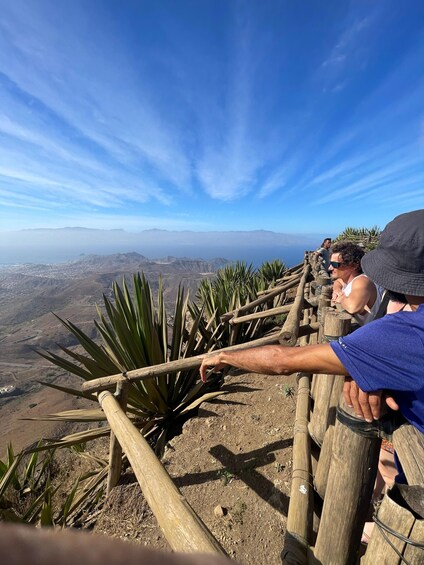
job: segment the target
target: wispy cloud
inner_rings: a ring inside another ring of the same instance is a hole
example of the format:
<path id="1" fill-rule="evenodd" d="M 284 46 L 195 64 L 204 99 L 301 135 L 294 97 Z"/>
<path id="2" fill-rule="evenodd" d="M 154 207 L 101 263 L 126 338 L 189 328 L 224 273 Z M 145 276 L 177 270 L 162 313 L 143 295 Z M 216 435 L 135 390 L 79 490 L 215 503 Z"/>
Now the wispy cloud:
<path id="1" fill-rule="evenodd" d="M 252 134 L 253 104 L 253 92 L 254 64 L 252 23 L 251 16 L 245 6 L 238 2 L 233 7 L 234 29 L 231 39 L 231 52 L 225 79 L 224 106 L 214 109 L 212 116 L 204 115 L 199 117 L 202 129 L 201 141 L 202 145 L 196 169 L 200 182 L 209 195 L 220 200 L 230 201 L 244 196 L 254 188 L 257 169 L 261 164 L 261 156 L 255 153 L 253 144 L 248 138 Z"/>
<path id="2" fill-rule="evenodd" d="M 101 167 L 105 175 L 114 170 L 134 184 L 133 196 L 142 201 L 159 195 L 164 203 L 170 199 L 163 194 L 164 187 L 170 183 L 176 190 L 190 190 L 191 174 L 190 164 L 179 144 L 180 135 L 163 121 L 157 109 L 135 84 L 137 79 L 133 71 L 125 61 L 125 53 L 119 49 L 111 53 L 107 34 L 100 35 L 98 50 L 93 47 L 87 34 L 76 35 L 72 26 L 55 27 L 55 18 L 61 17 L 60 11 L 52 9 L 53 14 L 50 18 L 48 14 L 52 7 L 27 4 L 24 10 L 10 7 L 0 22 L 3 28 L 0 50 L 3 54 L 0 61 L 4 86 L 16 91 L 14 84 L 18 87 L 22 106 L 31 106 L 31 113 L 46 116 L 50 126 L 49 137 L 44 136 L 42 120 L 32 119 L 32 130 L 12 121 L 12 115 L 16 115 L 16 102 L 11 102 L 9 109 L 3 106 L 3 114 L 0 126 L 4 133 L 28 143 L 33 143 L 67 165 L 71 163 L 91 173 L 93 183 L 100 184 L 102 178 L 96 183 L 94 174 L 101 172 L 96 157 L 101 157 L 103 162 L 109 162 L 109 167 Z M 140 179 L 154 179 L 155 190 L 149 189 L 149 183 Z M 74 139 L 74 143 L 64 143 L 65 138 Z M 65 133 L 56 139 L 54 131 Z M 23 109 L 22 116 L 29 113 Z"/>
<path id="3" fill-rule="evenodd" d="M 251 221 L 260 214 L 279 223 L 277 202 L 284 202 L 288 222 L 297 215 L 295 203 L 300 199 L 312 208 L 324 210 L 334 202 L 347 201 L 359 209 L 367 197 L 371 207 L 398 205 L 402 181 L 408 187 L 404 201 L 419 200 L 423 137 L 422 80 L 419 76 L 424 42 L 413 21 L 403 31 L 383 4 L 373 7 L 357 2 L 347 3 L 320 20 L 322 6 L 312 7 L 314 23 L 298 19 L 297 10 L 283 8 L 272 0 L 264 6 L 251 2 L 215 3 L 198 9 L 182 1 L 178 9 L 171 2 L 167 11 L 153 3 L 142 8 L 135 3 L 99 8 L 79 0 L 69 3 L 53 3 L 42 0 L 0 0 L 0 204 L 8 209 L 5 222 L 14 206 L 26 221 L 45 221 L 48 212 L 65 222 L 61 209 L 69 207 L 76 222 L 93 214 L 111 227 L 139 213 L 145 222 L 188 225 L 207 213 L 211 223 L 231 215 L 235 201 L 245 212 L 236 221 Z M 399 32 L 399 56 L 393 57 L 391 36 Z M 30 211 L 39 210 L 38 220 L 31 218 Z M 183 211 L 188 214 L 184 222 L 178 215 Z"/>

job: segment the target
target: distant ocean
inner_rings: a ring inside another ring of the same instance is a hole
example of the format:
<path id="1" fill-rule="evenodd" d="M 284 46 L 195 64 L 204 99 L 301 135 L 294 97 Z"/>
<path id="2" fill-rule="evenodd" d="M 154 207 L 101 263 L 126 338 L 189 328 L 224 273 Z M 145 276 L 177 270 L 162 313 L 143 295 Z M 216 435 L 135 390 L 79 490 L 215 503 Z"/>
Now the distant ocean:
<path id="1" fill-rule="evenodd" d="M 168 245 L 164 247 L 158 246 L 154 248 L 142 246 L 138 248 L 125 249 L 120 246 L 116 248 L 106 247 L 101 247 L 90 249 L 90 254 L 107 255 L 115 253 L 122 253 L 137 252 L 151 259 L 157 259 L 168 256 L 206 259 L 221 258 L 231 261 L 244 261 L 256 268 L 266 261 L 271 261 L 275 259 L 280 259 L 289 267 L 297 264 L 303 260 L 305 245 L 300 245 L 269 247 L 240 248 L 225 246 L 225 248 L 209 246 L 194 250 L 192 246 Z M 57 248 L 53 249 L 21 249 L 8 253 L 3 248 L 0 259 L 0 267 L 4 265 L 28 263 L 50 264 L 82 259 L 83 255 L 74 250 Z"/>
<path id="2" fill-rule="evenodd" d="M 80 228 L 71 228 L 22 230 L 13 232 L 0 232 L 0 264 L 11 264 L 34 263 L 51 264 L 81 259 L 85 255 L 107 255 L 136 252 L 150 259 L 159 259 L 170 256 L 184 258 L 209 260 L 217 258 L 233 261 L 243 261 L 257 268 L 264 262 L 280 258 L 289 268 L 303 260 L 304 251 L 318 248 L 323 238 L 321 234 L 284 234 L 265 230 L 208 232 L 153 230 L 145 230 L 134 234 L 123 230 L 103 230 Z"/>

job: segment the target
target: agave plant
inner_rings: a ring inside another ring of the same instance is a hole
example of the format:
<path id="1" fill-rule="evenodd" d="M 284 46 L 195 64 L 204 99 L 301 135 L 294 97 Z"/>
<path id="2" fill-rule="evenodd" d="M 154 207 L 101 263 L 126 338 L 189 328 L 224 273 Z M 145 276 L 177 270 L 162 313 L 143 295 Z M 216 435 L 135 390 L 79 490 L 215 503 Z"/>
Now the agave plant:
<path id="1" fill-rule="evenodd" d="M 274 286 L 277 281 L 283 277 L 285 272 L 287 269 L 286 265 L 279 259 L 277 259 L 271 262 L 268 261 L 264 262 L 258 270 L 256 274 L 257 283 L 256 286 L 258 290 L 264 290 L 270 287 L 270 286 Z"/>
<path id="2" fill-rule="evenodd" d="M 207 352 L 209 341 L 205 339 L 206 331 L 203 312 L 190 306 L 183 290 L 179 287 L 170 328 L 164 302 L 162 283 L 160 280 L 156 308 L 149 284 L 143 274 L 136 273 L 132 281 L 132 294 L 124 278 L 122 288 L 117 282 L 113 283 L 113 301 L 103 294 L 105 314 L 97 307 L 99 320 L 93 321 L 101 340 L 100 345 L 70 321 L 58 318 L 77 340 L 80 347 L 78 351 L 65 347 L 60 347 L 65 356 L 46 351 L 37 352 L 47 360 L 84 380 L 89 380 L 162 363 Z M 206 383 L 199 382 L 197 369 L 192 369 L 132 383 L 129 389 L 127 412 L 146 437 L 153 437 L 157 453 L 161 455 L 172 428 L 190 411 L 198 407 L 201 403 L 222 393 L 218 391 L 218 377 Z M 45 419 L 81 421 L 105 420 L 104 413 L 99 409 L 80 409 L 49 415 Z M 109 427 L 100 427 L 68 436 L 52 445 L 71 445 L 100 437 L 109 433 Z M 42 383 L 77 396 L 81 396 L 94 400 L 93 396 L 75 389 Z"/>
<path id="3" fill-rule="evenodd" d="M 257 294 L 257 283 L 255 271 L 251 265 L 247 266 L 245 262 L 238 262 L 231 264 L 218 271 L 216 278 L 212 281 L 208 279 L 203 280 L 197 292 L 197 300 L 201 305 L 208 319 L 213 322 L 209 326 L 215 334 L 221 348 L 231 344 L 232 328 L 225 324 L 221 324 L 220 318 L 224 314 L 231 311 L 236 310 L 241 306 L 255 299 Z M 243 336 L 239 334 L 238 342 L 246 341 Z"/>
<path id="4" fill-rule="evenodd" d="M 0 460 L 0 519 L 6 521 L 36 523 L 42 512 L 45 497 L 50 490 L 50 484 L 49 479 L 53 450 L 46 451 L 40 459 L 38 451 L 26 456 L 24 453 L 15 454 L 12 444 L 8 444 L 7 455 L 4 461 Z"/>
<path id="5" fill-rule="evenodd" d="M 51 448 L 46 449 L 40 441 L 36 446 L 27 449 L 19 454 L 15 454 L 13 446 L 9 444 L 5 461 L 0 460 L 0 521 L 8 521 L 45 526 L 59 526 L 72 525 L 76 517 L 88 507 L 92 507 L 99 500 L 103 493 L 103 480 L 107 475 L 107 462 L 83 452 L 79 454 L 93 459 L 101 471 L 93 470 L 79 477 L 71 490 L 59 504 L 57 494 L 60 486 L 54 487 L 51 480 L 52 466 L 55 450 Z"/>
<path id="6" fill-rule="evenodd" d="M 221 322 L 221 317 L 225 314 L 236 310 L 242 306 L 256 299 L 259 291 L 263 291 L 274 285 L 277 279 L 281 278 L 286 270 L 286 266 L 279 260 L 264 263 L 257 272 L 250 266 L 243 262 L 237 262 L 226 267 L 218 272 L 214 280 L 203 280 L 198 290 L 197 297 L 198 302 L 204 310 L 209 320 L 209 338 L 221 347 L 249 341 L 255 337 L 264 324 L 264 320 L 257 320 L 239 325 L 232 326 L 225 322 Z M 282 297 L 279 296 L 260 306 L 255 308 L 252 312 L 278 305 Z M 201 312 L 199 306 L 197 312 Z"/>
<path id="7" fill-rule="evenodd" d="M 359 244 L 366 250 L 364 251 L 369 251 L 373 249 L 377 246 L 381 232 L 381 229 L 376 225 L 370 228 L 358 228 L 348 227 L 343 230 L 337 237 L 334 241 L 341 241 L 345 240 L 355 242 L 353 243 Z"/>

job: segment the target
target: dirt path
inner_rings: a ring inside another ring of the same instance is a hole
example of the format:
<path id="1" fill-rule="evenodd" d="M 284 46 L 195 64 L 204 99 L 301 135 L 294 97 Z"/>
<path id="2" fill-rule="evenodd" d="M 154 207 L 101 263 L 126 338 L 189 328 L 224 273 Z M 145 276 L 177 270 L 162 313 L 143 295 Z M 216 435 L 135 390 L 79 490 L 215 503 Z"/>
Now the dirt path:
<path id="1" fill-rule="evenodd" d="M 224 389 L 229 392 L 221 399 L 203 405 L 199 417 L 186 423 L 182 434 L 172 440 L 164 458 L 165 466 L 188 501 L 232 558 L 245 565 L 280 564 L 287 514 L 292 463 L 292 446 L 295 399 L 291 394 L 295 385 L 295 377 L 281 377 L 246 374 L 228 377 Z M 142 497 L 133 475 L 129 470 L 113 493 L 94 530 L 112 536 L 136 540 L 146 545 L 169 550 L 155 520 Z"/>

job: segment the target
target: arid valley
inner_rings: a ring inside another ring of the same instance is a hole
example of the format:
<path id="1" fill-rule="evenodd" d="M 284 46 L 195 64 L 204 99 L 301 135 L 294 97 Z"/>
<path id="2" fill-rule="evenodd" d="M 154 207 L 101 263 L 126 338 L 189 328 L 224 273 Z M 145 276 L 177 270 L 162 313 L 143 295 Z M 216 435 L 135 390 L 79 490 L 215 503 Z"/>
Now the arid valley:
<path id="1" fill-rule="evenodd" d="M 2 421 L 0 436 L 0 458 L 4 455 L 8 442 L 12 442 L 17 451 L 41 437 L 48 437 L 56 431 L 57 425 L 51 422 L 31 422 L 23 420 L 70 408 L 78 401 L 61 392 L 42 386 L 39 381 L 54 383 L 66 386 L 77 380 L 49 363 L 37 354 L 36 350 L 57 350 L 57 344 L 64 346 L 74 345 L 73 338 L 53 314 L 71 321 L 93 336 L 95 332 L 93 321 L 97 316 L 96 305 L 103 305 L 102 294 L 110 296 L 113 281 L 122 281 L 123 277 L 130 281 L 132 274 L 139 271 L 145 272 L 154 293 L 158 287 L 159 275 L 163 281 L 165 301 L 171 315 L 177 289 L 180 284 L 194 297 L 199 282 L 226 264 L 225 258 L 208 261 L 171 257 L 155 260 L 151 260 L 137 253 L 85 256 L 76 261 L 46 265 L 28 264 L 1 266 L 0 271 L 0 351 L 0 406 Z"/>

